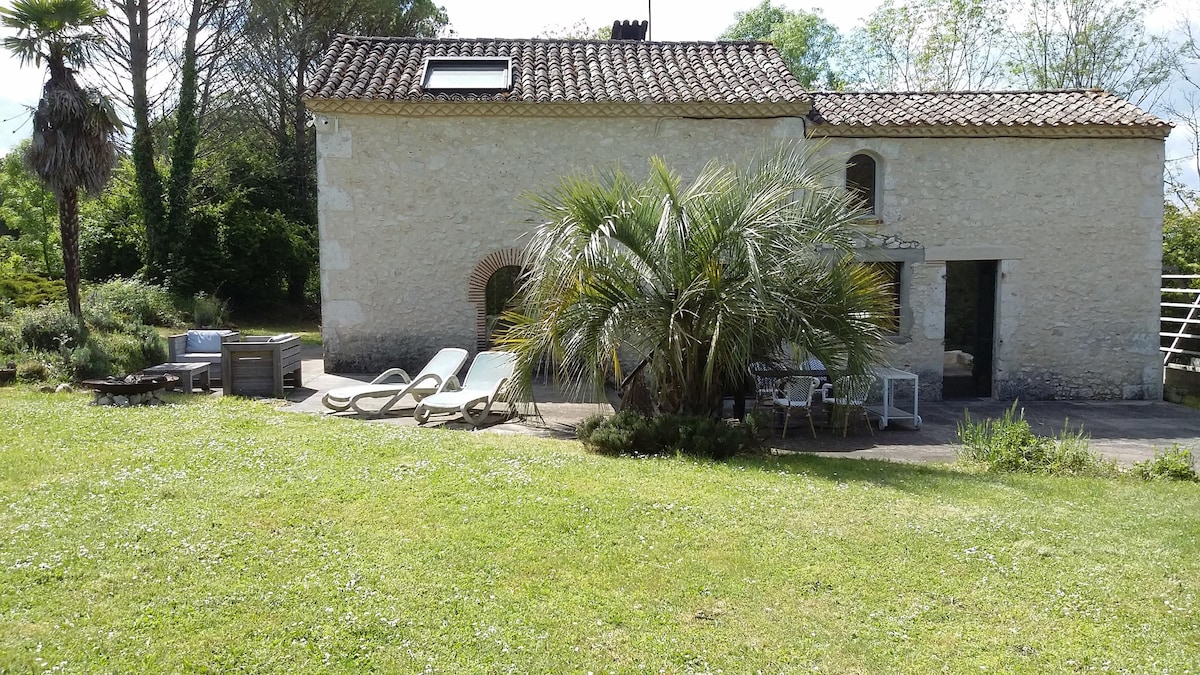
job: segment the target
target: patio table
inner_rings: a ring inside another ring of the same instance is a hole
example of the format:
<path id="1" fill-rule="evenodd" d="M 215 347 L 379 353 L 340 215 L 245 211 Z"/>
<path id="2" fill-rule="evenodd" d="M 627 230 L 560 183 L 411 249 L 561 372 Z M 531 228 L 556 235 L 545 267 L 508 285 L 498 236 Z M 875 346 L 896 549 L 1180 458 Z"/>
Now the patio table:
<path id="1" fill-rule="evenodd" d="M 195 378 L 199 377 L 199 387 L 205 391 L 210 391 L 209 366 L 208 362 L 169 362 L 146 368 L 142 372 L 148 374 L 161 374 L 174 375 L 179 378 L 179 387 L 185 393 L 194 393 Z"/>
<path id="2" fill-rule="evenodd" d="M 911 421 L 915 429 L 920 429 L 922 421 L 918 413 L 919 385 L 919 379 L 917 374 L 889 367 L 873 367 L 871 372 L 882 383 L 882 400 L 880 405 L 866 407 L 869 412 L 879 416 L 879 429 L 885 429 L 893 420 L 907 420 Z M 913 403 L 912 411 L 903 410 L 895 406 L 894 400 L 896 383 L 911 381 L 913 390 Z"/>

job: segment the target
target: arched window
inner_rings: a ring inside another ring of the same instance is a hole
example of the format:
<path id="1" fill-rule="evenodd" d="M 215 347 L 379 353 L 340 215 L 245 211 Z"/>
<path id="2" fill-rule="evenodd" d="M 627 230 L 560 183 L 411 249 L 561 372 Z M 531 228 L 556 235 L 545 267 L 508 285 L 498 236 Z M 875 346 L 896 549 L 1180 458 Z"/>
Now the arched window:
<path id="1" fill-rule="evenodd" d="M 851 156 L 846 166 L 846 188 L 859 196 L 865 209 L 872 214 L 877 214 L 878 197 L 877 180 L 878 176 L 876 159 L 868 154 L 861 153 Z"/>

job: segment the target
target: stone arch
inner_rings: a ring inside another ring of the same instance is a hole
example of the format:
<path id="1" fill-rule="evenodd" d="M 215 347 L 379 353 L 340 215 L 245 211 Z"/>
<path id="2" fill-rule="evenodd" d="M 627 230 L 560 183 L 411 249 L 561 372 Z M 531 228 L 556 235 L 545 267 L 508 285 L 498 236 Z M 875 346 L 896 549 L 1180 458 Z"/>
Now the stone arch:
<path id="1" fill-rule="evenodd" d="M 469 278 L 468 287 L 468 300 L 476 305 L 476 344 L 478 352 L 488 349 L 487 320 L 487 305 L 486 294 L 488 282 L 495 273 L 502 268 L 510 266 L 525 267 L 525 261 L 522 249 L 514 248 L 506 248 L 491 253 L 481 259 L 475 266 Z"/>

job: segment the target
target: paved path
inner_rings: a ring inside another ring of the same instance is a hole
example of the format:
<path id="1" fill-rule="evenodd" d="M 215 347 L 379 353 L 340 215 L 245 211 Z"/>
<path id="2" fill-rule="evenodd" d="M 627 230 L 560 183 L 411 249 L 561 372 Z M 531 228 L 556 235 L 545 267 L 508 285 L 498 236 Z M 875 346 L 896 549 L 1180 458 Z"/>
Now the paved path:
<path id="1" fill-rule="evenodd" d="M 1055 435 L 1067 424 L 1076 431 L 1081 426 L 1090 437 L 1092 449 L 1125 465 L 1153 456 L 1155 450 L 1178 444 L 1200 452 L 1200 410 L 1163 402 L 1032 401 L 1019 403 L 1036 434 Z M 898 422 L 886 430 L 875 429 L 871 436 L 861 424 L 844 439 L 832 432 L 818 428 L 815 441 L 804 422 L 793 426 L 786 441 L 773 436 L 769 444 L 781 450 L 812 452 L 828 456 L 861 457 L 920 462 L 950 462 L 955 456 L 957 425 L 967 409 L 975 419 L 1001 416 L 1013 403 L 983 399 L 920 404 L 923 425 L 918 432 Z M 548 384 L 534 387 L 541 418 L 496 423 L 481 430 L 490 433 L 522 434 L 572 438 L 575 423 L 596 412 L 612 412 L 607 404 L 570 401 Z M 325 414 L 320 397 L 332 388 L 371 380 L 371 375 L 324 374 L 319 347 L 305 346 L 304 387 L 288 392 L 288 411 Z M 414 404 L 407 400 L 389 415 L 368 423 L 415 425 L 411 412 Z M 434 417 L 435 423 L 450 428 L 468 429 L 457 416 Z M 358 420 L 358 416 L 344 413 L 336 416 Z"/>

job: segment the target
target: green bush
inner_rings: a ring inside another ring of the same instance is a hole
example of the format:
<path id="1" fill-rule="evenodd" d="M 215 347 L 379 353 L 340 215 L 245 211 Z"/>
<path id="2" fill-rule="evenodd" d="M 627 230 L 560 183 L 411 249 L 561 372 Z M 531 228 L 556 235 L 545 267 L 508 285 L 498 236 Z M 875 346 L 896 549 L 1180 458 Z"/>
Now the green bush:
<path id="1" fill-rule="evenodd" d="M 1197 474 L 1195 457 L 1190 449 L 1184 448 L 1175 443 L 1172 448 L 1155 452 L 1153 459 L 1135 463 L 1131 469 L 1132 474 L 1146 480 L 1163 480 L 1200 481 L 1200 475 Z"/>
<path id="2" fill-rule="evenodd" d="M 25 271 L 18 271 L 11 274 L 0 275 L 0 297 L 9 300 L 18 307 L 30 307 L 58 301 L 65 299 L 65 284 L 60 280 L 56 281 Z"/>
<path id="3" fill-rule="evenodd" d="M 75 379 L 103 378 L 113 373 L 111 360 L 110 356 L 101 344 L 94 337 L 88 339 L 84 344 L 72 350 L 70 357 L 71 366 Z"/>
<path id="4" fill-rule="evenodd" d="M 1036 473 L 1056 475 L 1089 475 L 1096 476 L 1115 475 L 1116 464 L 1091 452 L 1089 439 L 1082 429 L 1075 433 L 1065 426 L 1058 439 L 1035 435 L 1015 402 L 1000 419 L 974 422 L 967 411 L 958 426 L 959 447 L 958 456 L 961 460 L 984 464 L 992 471 Z"/>
<path id="5" fill-rule="evenodd" d="M 695 456 L 716 459 L 726 459 L 755 445 L 754 435 L 748 427 L 732 426 L 721 420 L 705 417 L 674 416 L 646 417 L 636 412 L 622 411 L 610 417 L 599 415 L 585 419 L 577 429 L 577 435 L 587 448 L 594 452 L 607 455 L 660 455 L 669 454 Z"/>
<path id="6" fill-rule="evenodd" d="M 28 356 L 17 362 L 17 371 L 16 375 L 17 379 L 23 382 L 40 382 L 48 380 L 54 376 L 55 372 L 52 364 L 36 355 Z"/>
<path id="7" fill-rule="evenodd" d="M 62 349 L 71 349 L 83 343 L 86 333 L 85 327 L 70 313 L 65 305 L 60 303 L 51 303 L 37 307 L 20 309 L 11 319 L 18 324 L 22 344 L 25 348 L 31 350 L 58 351 Z"/>
<path id="8" fill-rule="evenodd" d="M 199 293 L 194 297 L 192 305 L 193 324 L 202 327 L 215 327 L 223 325 L 227 322 L 229 311 L 228 301 L 203 293 Z"/>
<path id="9" fill-rule="evenodd" d="M 112 375 L 127 375 L 166 361 L 168 356 L 165 340 L 151 327 L 139 325 L 126 332 L 97 333 L 90 336 L 86 344 L 72 353 L 72 361 L 75 377 L 79 379 Z"/>
<path id="10" fill-rule="evenodd" d="M 82 303 L 86 319 L 90 309 L 109 325 L 129 322 L 149 325 L 172 326 L 181 324 L 181 317 L 174 307 L 170 294 L 161 287 L 134 279 L 114 279 L 93 287 L 87 293 Z M 89 319 L 89 323 L 100 329 L 99 323 L 94 323 Z"/>

